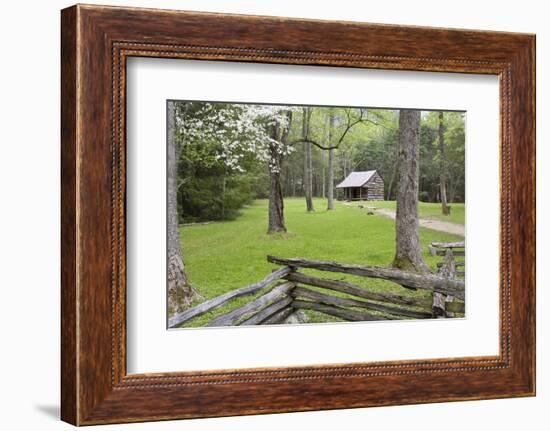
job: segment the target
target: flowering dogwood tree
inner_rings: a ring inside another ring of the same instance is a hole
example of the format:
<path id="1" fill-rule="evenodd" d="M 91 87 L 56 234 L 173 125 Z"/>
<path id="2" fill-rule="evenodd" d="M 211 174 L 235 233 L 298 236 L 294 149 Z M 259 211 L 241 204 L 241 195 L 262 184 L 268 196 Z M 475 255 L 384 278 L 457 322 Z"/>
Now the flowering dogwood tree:
<path id="1" fill-rule="evenodd" d="M 285 130 L 290 126 L 287 111 L 292 108 L 281 106 L 253 105 L 218 104 L 205 103 L 196 111 L 189 115 L 177 115 L 176 120 L 177 131 L 183 136 L 182 143 L 184 147 L 194 143 L 214 142 L 218 144 L 216 148 L 215 159 L 224 163 L 228 169 L 239 172 L 245 172 L 242 161 L 246 155 L 254 155 L 259 161 L 267 163 L 271 170 L 279 168 L 271 161 L 271 149 L 275 148 L 277 152 L 284 156 L 291 153 L 292 148 L 274 137 L 272 130 L 277 127 Z"/>
<path id="2" fill-rule="evenodd" d="M 203 163 L 210 157 L 210 163 L 222 162 L 226 169 L 236 172 L 245 172 L 244 160 L 251 156 L 268 165 L 270 176 L 269 209 L 269 222 L 268 233 L 285 232 L 283 202 L 280 175 L 283 158 L 293 152 L 293 147 L 287 143 L 292 119 L 292 113 L 296 108 L 287 106 L 207 103 L 198 104 L 195 110 L 192 102 L 179 104 L 176 125 L 180 140 L 184 148 L 202 148 L 206 142 L 213 143 L 214 152 L 200 155 Z"/>

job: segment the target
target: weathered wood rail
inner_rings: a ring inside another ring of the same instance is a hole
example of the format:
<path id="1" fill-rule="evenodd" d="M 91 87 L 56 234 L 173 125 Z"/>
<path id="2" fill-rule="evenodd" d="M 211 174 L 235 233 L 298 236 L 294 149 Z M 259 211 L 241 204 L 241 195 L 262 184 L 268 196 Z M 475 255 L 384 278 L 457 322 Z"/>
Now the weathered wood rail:
<path id="1" fill-rule="evenodd" d="M 207 301 L 192 308 L 177 314 L 169 320 L 168 327 L 172 328 L 212 310 L 217 308 L 223 305 L 232 299 L 239 297 L 255 294 L 268 286 L 273 282 L 289 274 L 292 270 L 286 266 L 273 272 L 263 279 L 249 286 L 234 290 Z"/>
<path id="2" fill-rule="evenodd" d="M 168 322 L 168 328 L 174 328 L 227 304 L 236 298 L 261 294 L 245 304 L 214 317 L 204 325 L 208 327 L 260 325 L 285 323 L 293 315 L 301 310 L 311 310 L 348 321 L 359 321 L 438 318 L 452 317 L 465 312 L 464 302 L 465 282 L 456 278 L 458 263 L 454 261 L 453 246 L 446 248 L 445 258 L 439 267 L 438 274 L 418 274 L 390 268 L 344 264 L 334 262 L 267 256 L 268 261 L 282 266 L 261 280 L 251 285 L 224 294 L 175 315 Z M 372 290 L 346 281 L 324 278 L 300 272 L 299 269 L 308 269 L 385 280 L 406 287 L 430 291 L 431 295 L 417 296 Z M 337 295 L 330 295 L 327 291 L 337 292 Z"/>
<path id="3" fill-rule="evenodd" d="M 457 256 L 465 256 L 465 244 L 464 240 L 459 242 L 432 242 L 429 248 L 430 254 L 434 256 L 446 256 L 448 252 L 451 252 L 453 259 Z M 456 269 L 454 276 L 465 277 L 465 260 L 460 261 L 453 261 Z M 441 270 L 445 263 L 445 258 L 443 261 L 437 263 L 437 267 Z M 458 269 L 460 266 L 462 269 Z"/>
<path id="4" fill-rule="evenodd" d="M 464 295 L 464 283 L 459 280 L 450 279 L 436 275 L 430 274 L 421 274 L 409 272 L 397 269 L 372 266 L 367 266 L 344 264 L 328 261 L 312 261 L 299 258 L 290 259 L 268 256 L 269 262 L 287 266 L 293 268 L 306 268 L 324 271 L 342 273 L 364 277 L 388 280 L 405 287 L 430 290 L 452 295 L 457 297 L 463 299 Z"/>
<path id="5" fill-rule="evenodd" d="M 465 261 L 456 262 L 455 256 L 465 256 L 465 241 L 446 243 L 442 242 L 431 242 L 430 253 L 433 255 L 443 255 L 445 259 L 437 264 L 438 270 L 438 274 L 443 277 L 450 279 L 455 279 L 459 276 L 465 277 L 465 270 L 457 270 L 459 266 L 465 269 Z M 450 310 L 448 304 L 453 302 L 454 299 L 452 295 L 447 295 L 438 292 L 433 294 L 433 301 L 432 308 L 433 314 L 439 318 L 454 316 L 454 312 Z"/>

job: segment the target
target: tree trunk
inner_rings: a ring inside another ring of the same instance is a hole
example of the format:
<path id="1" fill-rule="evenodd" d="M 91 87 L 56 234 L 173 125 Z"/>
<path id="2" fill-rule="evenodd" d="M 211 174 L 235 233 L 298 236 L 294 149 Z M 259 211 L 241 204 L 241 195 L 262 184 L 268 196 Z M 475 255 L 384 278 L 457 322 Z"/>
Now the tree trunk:
<path id="1" fill-rule="evenodd" d="M 334 210 L 334 149 L 330 148 L 328 156 L 328 178 L 327 201 L 327 210 Z M 333 110 L 331 109 L 329 119 L 329 143 L 333 142 L 332 141 L 332 137 L 335 123 L 335 118 Z"/>
<path id="2" fill-rule="evenodd" d="M 312 197 L 313 193 L 313 179 L 311 157 L 311 143 L 307 142 L 309 129 L 309 118 L 311 114 L 309 108 L 303 108 L 302 115 L 302 137 L 304 140 L 304 195 L 306 198 L 306 204 L 307 212 L 316 211 L 313 207 L 313 201 Z"/>
<path id="3" fill-rule="evenodd" d="M 315 211 L 313 203 L 313 180 L 312 157 L 312 143 L 306 143 L 307 165 L 306 175 L 307 179 L 306 200 L 307 212 L 313 212 Z"/>
<path id="4" fill-rule="evenodd" d="M 321 153 L 321 163 L 322 167 L 321 180 L 321 196 L 322 198 L 326 198 L 326 179 L 325 158 L 325 154 L 323 150 Z"/>
<path id="5" fill-rule="evenodd" d="M 168 178 L 167 185 L 167 221 L 168 225 L 167 230 L 167 259 L 168 303 L 168 314 L 171 315 L 188 307 L 194 299 L 200 296 L 196 290 L 192 287 L 188 280 L 185 269 L 181 244 L 179 234 L 177 200 L 177 170 L 178 150 L 175 138 L 175 102 L 169 102 L 167 113 L 168 132 L 167 165 L 167 174 Z"/>
<path id="6" fill-rule="evenodd" d="M 227 170 L 224 166 L 224 172 L 222 178 L 222 192 L 221 213 L 221 220 L 225 220 L 225 204 L 226 196 Z"/>
<path id="7" fill-rule="evenodd" d="M 284 217 L 284 204 L 281 183 L 281 173 L 283 158 L 280 148 L 273 143 L 270 147 L 270 161 L 269 165 L 270 177 L 268 220 L 268 234 L 286 232 Z M 282 145 L 286 145 L 286 141 L 290 129 L 290 125 L 292 118 L 292 110 L 288 114 L 289 117 L 287 130 L 281 131 L 279 125 L 273 127 L 272 135 L 273 139 L 277 141 Z"/>
<path id="8" fill-rule="evenodd" d="M 426 272 L 430 270 L 423 259 L 418 232 L 419 223 L 418 218 L 418 194 L 420 135 L 420 110 L 401 110 L 399 117 L 399 144 L 397 177 L 396 230 L 396 253 L 393 266 L 401 269 L 419 272 Z"/>
<path id="9" fill-rule="evenodd" d="M 268 234 L 286 232 L 286 229 L 284 219 L 284 206 L 280 175 L 280 169 L 282 156 L 277 152 L 276 148 L 272 147 L 271 150 L 270 185 L 269 196 L 269 215 Z"/>
<path id="10" fill-rule="evenodd" d="M 445 151 L 444 134 L 444 120 L 443 113 L 441 110 L 439 113 L 439 123 L 438 132 L 440 163 L 440 195 L 442 207 L 442 215 L 450 215 L 450 209 L 448 205 L 447 198 L 446 182 L 447 180 L 447 167 Z"/>
<path id="11" fill-rule="evenodd" d="M 309 131 L 309 121 L 311 112 L 309 108 L 303 108 L 302 134 L 304 141 L 304 191 L 306 202 L 306 207 L 308 212 L 315 212 L 312 199 L 312 156 L 311 154 L 312 146 L 310 142 L 307 142 Z"/>

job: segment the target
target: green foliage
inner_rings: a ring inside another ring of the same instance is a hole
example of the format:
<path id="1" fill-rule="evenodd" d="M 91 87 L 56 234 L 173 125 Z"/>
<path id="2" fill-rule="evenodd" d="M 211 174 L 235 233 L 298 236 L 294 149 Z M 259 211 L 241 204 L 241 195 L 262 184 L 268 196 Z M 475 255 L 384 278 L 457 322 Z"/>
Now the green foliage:
<path id="1" fill-rule="evenodd" d="M 447 172 L 447 192 L 449 202 L 464 202 L 465 198 L 465 112 L 444 112 L 443 118 L 444 130 L 445 159 L 442 164 L 438 148 L 438 130 L 439 124 L 438 111 L 432 111 L 424 113 L 421 127 L 421 150 L 420 173 L 420 190 L 426 192 L 428 197 L 425 201 L 439 202 L 439 189 L 441 165 Z"/>
<path id="2" fill-rule="evenodd" d="M 384 180 L 386 199 L 394 199 L 396 186 L 396 174 L 395 174 L 399 136 L 398 121 L 398 111 L 376 110 L 380 125 L 367 125 L 366 130 L 360 129 L 353 134 L 358 140 L 356 144 L 351 147 L 354 151 L 351 153 L 352 165 L 348 172 L 352 171 L 377 170 Z M 363 132 L 361 136 L 359 132 Z"/>
<path id="3" fill-rule="evenodd" d="M 419 192 L 419 201 L 422 202 L 429 202 L 430 200 L 430 196 L 429 192 L 423 190 Z"/>
<path id="4" fill-rule="evenodd" d="M 242 126 L 243 106 L 260 106 L 221 103 L 179 102 L 177 108 L 179 123 L 191 122 L 197 127 L 202 124 L 206 130 L 185 134 L 185 127 L 178 128 L 177 137 L 179 152 L 178 177 L 178 196 L 181 222 L 232 220 L 239 214 L 239 209 L 255 198 L 267 198 L 269 193 L 269 162 L 258 154 L 263 146 L 258 142 L 259 136 L 268 136 L 268 120 L 262 119 Z M 397 151 L 399 140 L 398 110 L 330 107 L 312 107 L 308 138 L 325 147 L 334 147 L 334 180 L 336 185 L 351 172 L 376 169 L 385 181 L 385 199 L 394 201 L 397 183 L 396 172 Z M 441 163 L 438 147 L 438 111 L 423 111 L 421 124 L 419 200 L 423 202 L 439 202 L 441 165 L 447 170 L 447 195 L 449 203 L 465 202 L 465 112 L 444 112 L 445 162 Z M 293 151 L 284 154 L 281 170 L 283 196 L 303 196 L 304 152 L 302 137 L 302 109 L 294 109 L 289 127 L 288 142 Z M 313 196 L 322 197 L 328 187 L 328 151 L 312 145 Z M 331 129 L 329 120 L 332 115 L 335 121 Z M 256 126 L 263 131 L 256 133 Z M 226 158 L 230 154 L 231 162 Z"/>
<path id="5" fill-rule="evenodd" d="M 255 195 L 255 177 L 251 175 L 247 175 L 243 174 L 239 175 L 227 176 L 224 180 L 223 173 L 222 176 L 210 175 L 203 177 L 196 177 L 182 188 L 179 209 L 180 223 L 188 223 L 206 221 L 233 220 L 238 216 L 242 207 L 251 203 Z M 223 182 L 225 181 L 225 193 L 223 190 Z"/>
<path id="6" fill-rule="evenodd" d="M 219 154 L 223 154 L 223 139 L 218 139 L 216 132 L 218 128 L 222 131 L 229 127 L 230 122 L 211 125 L 209 133 L 194 132 L 193 136 L 186 135 L 184 126 L 177 129 L 176 140 L 179 152 L 178 167 L 178 213 L 180 223 L 188 223 L 208 221 L 233 220 L 238 216 L 241 208 L 250 203 L 265 190 L 266 164 L 258 161 L 254 154 L 244 151 L 235 154 L 240 169 L 231 169 Z M 205 104 L 201 102 L 178 102 L 177 107 L 177 119 L 181 123 L 192 121 L 196 124 L 217 118 L 215 113 L 223 110 L 223 115 L 234 119 L 238 117 L 238 109 L 232 104 L 212 104 L 206 119 L 203 108 Z"/>

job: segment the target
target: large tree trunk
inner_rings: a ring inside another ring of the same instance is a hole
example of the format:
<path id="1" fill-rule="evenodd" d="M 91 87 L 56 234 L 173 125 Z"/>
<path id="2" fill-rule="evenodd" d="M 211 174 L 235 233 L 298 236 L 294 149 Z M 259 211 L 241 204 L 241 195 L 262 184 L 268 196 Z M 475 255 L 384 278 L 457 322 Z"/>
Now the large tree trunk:
<path id="1" fill-rule="evenodd" d="M 313 192 L 312 166 L 311 155 L 312 147 L 311 143 L 307 142 L 304 145 L 304 191 L 306 202 L 306 207 L 308 212 L 315 212 L 312 198 Z"/>
<path id="2" fill-rule="evenodd" d="M 268 220 L 268 234 L 286 232 L 284 217 L 284 204 L 281 183 L 281 173 L 283 158 L 282 153 L 277 145 L 273 144 L 270 147 L 270 161 L 269 165 L 270 177 Z M 291 125 L 292 117 L 292 111 L 288 111 L 288 125 L 285 130 L 281 130 L 279 125 L 274 126 L 272 130 L 272 137 L 282 145 L 286 145 L 287 140 Z"/>
<path id="3" fill-rule="evenodd" d="M 334 210 L 334 149 L 330 148 L 328 156 L 328 177 L 327 200 L 327 210 Z M 331 145 L 334 127 L 335 125 L 335 118 L 334 113 L 331 109 L 329 116 L 329 144 Z"/>
<path id="4" fill-rule="evenodd" d="M 438 139 L 439 146 L 440 166 L 440 196 L 442 207 L 442 215 L 450 215 L 450 207 L 448 206 L 447 197 L 446 180 L 447 182 L 447 167 L 445 151 L 444 134 L 444 121 L 443 112 L 439 111 L 439 116 Z"/>
<path id="5" fill-rule="evenodd" d="M 272 146 L 271 151 L 270 176 L 269 203 L 269 209 L 268 213 L 269 217 L 268 224 L 268 234 L 286 232 L 286 229 L 284 219 L 284 205 L 282 189 L 281 185 L 280 172 L 282 157 L 274 146 Z"/>
<path id="6" fill-rule="evenodd" d="M 168 126 L 167 173 L 168 178 L 167 185 L 167 232 L 167 259 L 168 303 L 168 314 L 171 315 L 188 307 L 195 298 L 199 297 L 198 293 L 191 285 L 188 280 L 185 269 L 181 244 L 179 234 L 177 200 L 177 170 L 178 150 L 175 139 L 175 102 L 169 102 L 167 113 Z"/>
<path id="7" fill-rule="evenodd" d="M 418 194 L 420 135 L 420 110 L 401 110 L 399 118 L 399 142 L 396 217 L 396 253 L 393 266 L 401 269 L 427 273 L 429 269 L 423 259 L 418 232 L 419 223 L 418 218 Z"/>
<path id="8" fill-rule="evenodd" d="M 311 112 L 309 108 L 303 108 L 302 134 L 304 141 L 304 191 L 306 202 L 306 207 L 308 212 L 316 211 L 314 209 L 312 197 L 313 192 L 312 179 L 312 146 L 310 142 L 307 142 L 309 131 L 309 121 Z"/>

